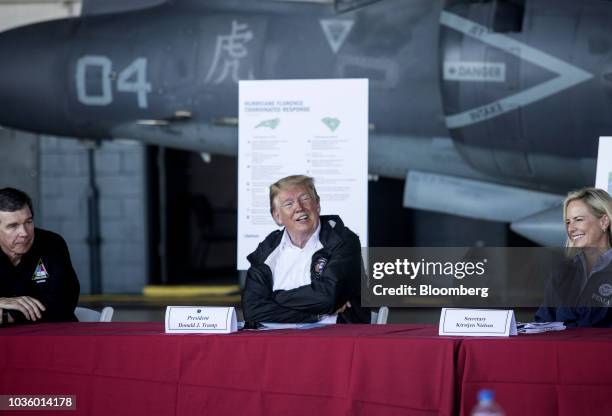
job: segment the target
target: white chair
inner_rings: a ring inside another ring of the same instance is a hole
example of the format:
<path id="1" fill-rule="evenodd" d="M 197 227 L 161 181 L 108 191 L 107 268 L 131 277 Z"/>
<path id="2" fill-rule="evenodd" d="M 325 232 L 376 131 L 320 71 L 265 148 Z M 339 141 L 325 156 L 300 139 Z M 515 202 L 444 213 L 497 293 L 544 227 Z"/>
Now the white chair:
<path id="1" fill-rule="evenodd" d="M 382 306 L 377 310 L 379 311 L 372 311 L 371 314 L 371 324 L 386 324 L 388 316 L 389 310 L 390 309 L 386 306 Z"/>
<path id="2" fill-rule="evenodd" d="M 91 309 L 83 307 L 76 307 L 74 312 L 79 322 L 111 322 L 114 311 L 113 307 L 104 307 L 101 312 Z"/>

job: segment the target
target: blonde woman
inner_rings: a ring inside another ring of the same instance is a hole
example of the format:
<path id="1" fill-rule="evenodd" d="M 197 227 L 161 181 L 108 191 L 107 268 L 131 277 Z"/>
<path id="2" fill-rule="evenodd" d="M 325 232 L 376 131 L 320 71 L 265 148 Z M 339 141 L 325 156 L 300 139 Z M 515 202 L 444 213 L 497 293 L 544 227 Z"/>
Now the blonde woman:
<path id="1" fill-rule="evenodd" d="M 612 199 L 606 191 L 595 188 L 584 188 L 577 191 L 570 192 L 564 202 L 563 208 L 567 237 L 566 243 L 568 258 L 562 270 L 554 275 L 548 287 L 544 304 L 536 314 L 536 321 L 563 321 L 568 326 L 589 326 L 612 327 L 612 314 L 609 308 L 612 301 L 612 234 L 610 228 L 610 221 L 612 217 Z"/>

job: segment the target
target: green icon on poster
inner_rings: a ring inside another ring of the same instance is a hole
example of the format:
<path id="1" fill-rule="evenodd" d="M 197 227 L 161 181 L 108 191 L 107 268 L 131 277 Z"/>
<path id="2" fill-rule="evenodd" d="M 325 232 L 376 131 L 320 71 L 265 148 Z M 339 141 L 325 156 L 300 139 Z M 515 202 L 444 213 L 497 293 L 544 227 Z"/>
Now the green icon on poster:
<path id="1" fill-rule="evenodd" d="M 273 130 L 280 124 L 280 118 L 275 118 L 273 119 L 265 120 L 256 125 L 255 128 L 264 127 L 269 128 Z"/>
<path id="2" fill-rule="evenodd" d="M 321 120 L 333 133 L 336 129 L 337 129 L 340 124 L 340 120 L 335 118 L 330 117 L 326 117 Z"/>

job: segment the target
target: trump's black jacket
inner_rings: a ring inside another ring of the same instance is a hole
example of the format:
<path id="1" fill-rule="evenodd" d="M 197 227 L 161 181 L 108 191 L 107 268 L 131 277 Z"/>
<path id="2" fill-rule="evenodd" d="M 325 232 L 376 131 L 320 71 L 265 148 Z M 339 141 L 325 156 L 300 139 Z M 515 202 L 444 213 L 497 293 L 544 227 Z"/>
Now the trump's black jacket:
<path id="1" fill-rule="evenodd" d="M 320 216 L 321 226 L 319 238 L 323 248 L 313 254 L 310 268 L 311 276 L 311 284 L 288 290 L 273 291 L 273 278 L 271 269 L 264 262 L 281 242 L 283 230 L 272 231 L 259 245 L 256 250 L 247 257 L 251 265 L 247 273 L 246 283 L 242 298 L 242 306 L 245 321 L 266 322 L 316 322 L 321 315 L 332 314 L 349 300 L 352 306 L 339 315 L 338 322 L 347 323 L 368 323 L 370 319 L 368 310 L 361 307 L 360 292 L 360 282 L 362 270 L 361 247 L 358 236 L 345 226 L 339 216 Z"/>

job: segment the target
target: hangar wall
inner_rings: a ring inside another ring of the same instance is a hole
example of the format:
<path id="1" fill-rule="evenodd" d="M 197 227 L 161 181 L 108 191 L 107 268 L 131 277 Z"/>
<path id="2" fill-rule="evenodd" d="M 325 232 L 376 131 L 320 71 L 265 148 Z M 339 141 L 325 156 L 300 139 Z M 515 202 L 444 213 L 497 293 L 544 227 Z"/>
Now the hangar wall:
<path id="1" fill-rule="evenodd" d="M 148 281 L 147 253 L 145 148 L 140 143 L 122 142 L 104 142 L 95 151 L 95 175 L 100 198 L 99 208 L 101 239 L 101 272 L 103 293 L 138 293 Z M 89 191 L 87 143 L 48 136 L 40 136 L 40 198 L 41 211 L 37 225 L 58 232 L 66 239 L 81 285 L 81 293 L 90 293 L 90 261 L 88 241 L 88 212 L 87 207 Z"/>
<path id="2" fill-rule="evenodd" d="M 88 220 L 87 207 L 88 185 L 88 164 L 87 147 L 82 142 L 0 128 L 0 187 L 9 186 L 16 187 L 29 193 L 33 198 L 36 225 L 60 233 L 66 240 L 70 250 L 73 264 L 79 277 L 82 294 L 90 293 L 90 262 L 88 244 Z M 147 240 L 145 147 L 139 144 L 123 142 L 108 142 L 95 150 L 96 176 L 100 194 L 101 264 L 103 293 L 137 293 L 148 281 L 148 266 Z M 0 31 L 39 21 L 78 15 L 81 7 L 80 0 L 31 0 L 27 2 L 20 0 L 0 0 Z"/>
<path id="3" fill-rule="evenodd" d="M 7 129 L 0 128 L 0 188 L 9 186 L 18 188 L 23 190 L 29 194 L 33 200 L 33 208 L 36 214 L 40 208 L 39 202 L 38 153 L 38 137 L 33 134 Z"/>

